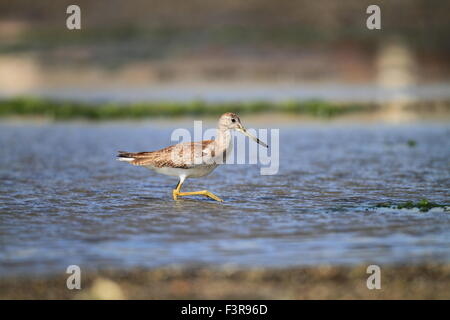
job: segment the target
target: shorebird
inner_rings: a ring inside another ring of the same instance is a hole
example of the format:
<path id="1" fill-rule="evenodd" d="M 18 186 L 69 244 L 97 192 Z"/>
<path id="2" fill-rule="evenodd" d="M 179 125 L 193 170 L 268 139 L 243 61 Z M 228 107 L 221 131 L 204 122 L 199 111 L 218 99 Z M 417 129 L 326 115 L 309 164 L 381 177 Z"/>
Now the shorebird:
<path id="1" fill-rule="evenodd" d="M 225 162 L 226 156 L 232 150 L 232 143 L 231 130 L 236 130 L 242 133 L 261 145 L 267 148 L 269 146 L 249 133 L 242 125 L 239 117 L 233 113 L 225 113 L 219 119 L 216 140 L 206 140 L 199 142 L 185 142 L 170 146 L 157 151 L 143 152 L 134 153 L 119 151 L 116 159 L 120 161 L 125 161 L 137 166 L 142 166 L 164 175 L 179 177 L 179 181 L 172 193 L 173 199 L 176 200 L 181 196 L 202 195 L 223 203 L 222 199 L 207 190 L 188 192 L 181 192 L 181 188 L 184 182 L 188 178 L 197 178 L 205 176 L 209 174 L 219 165 Z"/>

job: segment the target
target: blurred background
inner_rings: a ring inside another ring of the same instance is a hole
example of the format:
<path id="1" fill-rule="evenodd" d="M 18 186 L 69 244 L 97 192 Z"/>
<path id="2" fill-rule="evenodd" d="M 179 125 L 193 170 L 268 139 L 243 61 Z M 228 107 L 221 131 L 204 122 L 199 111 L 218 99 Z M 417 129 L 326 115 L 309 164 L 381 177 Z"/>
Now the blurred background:
<path id="1" fill-rule="evenodd" d="M 449 298 L 450 258 L 450 58 L 450 1 L 444 0 L 98 0 L 0 0 L 0 246 L 0 298 L 102 298 L 115 291 L 114 298 L 343 298 Z M 203 129 L 215 126 L 220 113 L 237 112 L 247 128 L 279 128 L 279 139 L 267 137 L 271 156 L 279 157 L 279 173 L 262 177 L 258 165 L 223 166 L 208 177 L 184 184 L 185 191 L 207 189 L 226 200 L 220 204 L 196 197 L 173 201 L 170 193 L 178 181 L 115 161 L 117 149 L 133 152 L 158 150 L 175 142 L 169 139 L 176 128 L 193 128 L 193 120 L 206 120 Z M 70 265 L 80 265 L 83 276 L 82 293 L 67 290 L 65 269 Z M 382 265 L 384 290 L 366 290 L 368 264 Z M 66 29 L 67 8 L 74 3 L 81 7 L 81 30 Z M 381 7 L 381 30 L 369 30 L 366 25 L 368 5 Z M 158 269 L 170 267 L 203 266 L 205 270 L 197 273 Z"/>
<path id="2" fill-rule="evenodd" d="M 240 0 L 218 1 L 196 0 L 183 1 L 133 0 L 129 1 L 107 0 L 50 1 L 4 0 L 0 3 L 0 94 L 4 97 L 22 95 L 94 101 L 183 101 L 197 99 L 208 101 L 237 101 L 260 100 L 271 101 L 319 99 L 330 101 L 390 102 L 394 101 L 447 101 L 450 97 L 450 23 L 448 17 L 450 2 L 443 0 L 405 0 L 389 1 L 355 0 L 338 1 L 326 0 L 311 1 L 307 0 Z M 66 7 L 75 3 L 81 7 L 81 30 L 67 30 L 66 25 Z M 367 6 L 377 4 L 381 9 L 381 30 L 370 30 L 366 28 Z"/>

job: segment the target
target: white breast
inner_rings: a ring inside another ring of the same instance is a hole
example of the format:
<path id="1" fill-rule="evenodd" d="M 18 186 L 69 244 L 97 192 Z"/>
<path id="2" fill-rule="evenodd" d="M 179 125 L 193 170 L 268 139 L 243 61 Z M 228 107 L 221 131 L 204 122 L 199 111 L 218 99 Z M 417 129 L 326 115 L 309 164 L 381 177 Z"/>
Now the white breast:
<path id="1" fill-rule="evenodd" d="M 187 169 L 179 168 L 165 167 L 159 168 L 151 166 L 145 166 L 145 167 L 154 171 L 158 173 L 170 176 L 174 176 L 178 177 L 185 176 L 186 178 L 191 177 L 195 178 L 198 177 L 202 177 L 208 175 L 219 165 L 215 164 L 210 165 L 199 165 L 192 168 Z"/>

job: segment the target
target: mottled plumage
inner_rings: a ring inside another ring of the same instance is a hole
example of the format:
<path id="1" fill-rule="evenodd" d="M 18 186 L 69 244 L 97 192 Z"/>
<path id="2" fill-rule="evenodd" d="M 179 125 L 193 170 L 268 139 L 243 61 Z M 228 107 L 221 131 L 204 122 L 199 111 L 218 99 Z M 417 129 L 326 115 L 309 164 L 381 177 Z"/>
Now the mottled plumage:
<path id="1" fill-rule="evenodd" d="M 197 142 L 187 142 L 174 145 L 155 151 L 131 153 L 132 152 L 118 151 L 117 160 L 121 161 L 125 161 L 137 166 L 143 166 L 162 174 L 173 176 L 178 176 L 180 180 L 175 190 L 173 190 L 173 197 L 175 201 L 178 196 L 193 195 L 204 195 L 218 201 L 223 201 L 213 194 L 206 190 L 194 192 L 180 192 L 181 186 L 187 177 L 202 177 L 207 175 L 213 171 L 219 164 L 223 164 L 232 147 L 232 142 L 230 130 L 235 129 L 245 134 L 257 142 L 267 147 L 263 142 L 249 134 L 242 125 L 238 116 L 232 113 L 225 113 L 220 117 L 216 139 Z"/>
<path id="2" fill-rule="evenodd" d="M 167 167 L 188 169 L 193 167 L 200 160 L 203 164 L 211 163 L 211 158 L 215 156 L 215 145 L 213 144 L 214 140 L 205 140 L 201 142 L 189 142 L 173 145 L 156 151 L 132 153 L 121 151 L 119 151 L 118 158 L 132 158 L 133 160 L 128 162 L 134 165 L 141 166 L 146 166 L 150 165 L 158 168 Z"/>

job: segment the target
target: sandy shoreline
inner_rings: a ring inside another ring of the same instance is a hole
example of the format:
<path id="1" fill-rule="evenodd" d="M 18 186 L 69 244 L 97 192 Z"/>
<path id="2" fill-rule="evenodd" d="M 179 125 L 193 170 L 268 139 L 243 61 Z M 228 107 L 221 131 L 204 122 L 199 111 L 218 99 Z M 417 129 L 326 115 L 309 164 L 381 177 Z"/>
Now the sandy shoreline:
<path id="1" fill-rule="evenodd" d="M 67 275 L 63 274 L 36 278 L 20 277 L 0 278 L 0 299 L 450 299 L 450 265 L 421 264 L 412 266 L 381 266 L 381 290 L 369 290 L 366 285 L 367 279 L 370 275 L 366 273 L 367 266 L 345 267 L 336 266 L 298 267 L 278 269 L 260 269 L 214 268 L 205 267 L 142 269 L 89 272 L 82 274 L 81 290 L 69 290 L 66 286 Z"/>

